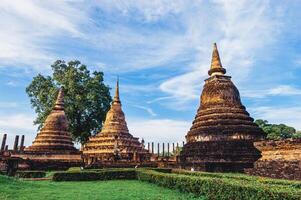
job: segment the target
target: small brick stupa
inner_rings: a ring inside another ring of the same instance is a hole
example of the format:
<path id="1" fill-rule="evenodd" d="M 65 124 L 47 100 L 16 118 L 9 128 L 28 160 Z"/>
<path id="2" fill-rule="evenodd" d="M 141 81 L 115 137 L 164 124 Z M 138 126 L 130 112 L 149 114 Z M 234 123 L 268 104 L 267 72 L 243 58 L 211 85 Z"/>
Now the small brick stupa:
<path id="1" fill-rule="evenodd" d="M 139 140 L 137 137 L 133 137 L 129 132 L 125 118 L 124 112 L 122 111 L 121 102 L 119 96 L 119 84 L 117 80 L 115 95 L 110 109 L 107 114 L 103 127 L 100 133 L 90 137 L 86 144 L 84 145 L 83 152 L 85 163 L 89 166 L 101 166 L 106 164 L 129 163 L 141 163 L 150 159 L 150 155 L 148 151 L 144 148 L 143 142 L 139 142 Z"/>
<path id="2" fill-rule="evenodd" d="M 29 160 L 32 168 L 37 169 L 35 168 L 43 169 L 41 168 L 50 169 L 58 169 L 67 168 L 71 166 L 77 165 L 82 162 L 81 156 L 79 151 L 75 148 L 70 134 L 68 131 L 68 121 L 64 111 L 64 92 L 62 87 L 59 92 L 53 109 L 49 115 L 46 119 L 43 126 L 33 142 L 32 145 L 24 149 L 24 154 L 20 156 L 24 159 Z"/>
<path id="3" fill-rule="evenodd" d="M 260 152 L 254 147 L 253 142 L 261 139 L 265 136 L 264 132 L 255 124 L 253 118 L 251 118 L 241 102 L 239 91 L 232 82 L 230 76 L 226 76 L 226 70 L 222 66 L 216 44 L 214 44 L 211 67 L 208 73 L 210 77 L 205 80 L 205 84 L 201 96 L 199 108 L 190 130 L 185 137 L 187 141 L 180 155 L 181 164 L 183 168 L 194 168 L 197 170 L 207 171 L 236 172 L 243 171 L 244 169 L 253 167 L 253 163 L 261 157 Z"/>

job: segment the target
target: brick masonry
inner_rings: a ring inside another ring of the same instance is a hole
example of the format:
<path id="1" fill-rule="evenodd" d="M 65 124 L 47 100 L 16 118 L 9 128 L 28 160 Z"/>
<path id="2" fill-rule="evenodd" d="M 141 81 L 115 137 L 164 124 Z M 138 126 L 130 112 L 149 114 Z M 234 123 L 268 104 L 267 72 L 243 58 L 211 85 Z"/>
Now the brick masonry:
<path id="1" fill-rule="evenodd" d="M 255 143 L 256 148 L 262 152 L 262 157 L 255 163 L 254 168 L 245 170 L 245 172 L 249 174 L 269 177 L 274 178 L 281 178 L 295 180 L 301 180 L 301 139 L 286 139 L 288 140 L 274 141 L 263 141 Z"/>

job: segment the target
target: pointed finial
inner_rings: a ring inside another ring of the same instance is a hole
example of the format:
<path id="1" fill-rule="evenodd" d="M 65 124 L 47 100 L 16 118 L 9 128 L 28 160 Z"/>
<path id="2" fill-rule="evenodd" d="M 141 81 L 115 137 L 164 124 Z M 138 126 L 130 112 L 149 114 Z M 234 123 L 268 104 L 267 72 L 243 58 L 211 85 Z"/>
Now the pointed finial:
<path id="1" fill-rule="evenodd" d="M 219 54 L 216 43 L 213 44 L 213 49 L 211 65 L 210 70 L 209 69 L 208 73 L 210 76 L 219 75 L 224 75 L 226 73 L 226 69 L 223 68 L 221 63 Z"/>
<path id="2" fill-rule="evenodd" d="M 64 89 L 62 86 L 59 90 L 57 98 L 55 104 L 54 109 L 57 110 L 64 110 Z"/>
<path id="3" fill-rule="evenodd" d="M 117 76 L 116 88 L 115 91 L 114 102 L 120 102 L 119 93 L 119 76 Z"/>

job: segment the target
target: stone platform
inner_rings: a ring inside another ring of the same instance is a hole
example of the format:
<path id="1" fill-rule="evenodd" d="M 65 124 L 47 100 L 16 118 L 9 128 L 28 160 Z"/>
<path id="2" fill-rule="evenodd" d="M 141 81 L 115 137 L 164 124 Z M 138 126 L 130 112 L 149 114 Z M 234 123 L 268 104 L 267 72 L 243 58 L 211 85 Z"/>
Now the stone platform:
<path id="1" fill-rule="evenodd" d="M 246 173 L 253 175 L 264 176 L 274 178 L 281 178 L 295 180 L 301 180 L 301 139 L 286 139 L 288 140 L 274 141 L 269 141 L 255 142 L 255 146 L 262 152 L 262 158 L 255 163 L 254 168 L 245 170 Z"/>

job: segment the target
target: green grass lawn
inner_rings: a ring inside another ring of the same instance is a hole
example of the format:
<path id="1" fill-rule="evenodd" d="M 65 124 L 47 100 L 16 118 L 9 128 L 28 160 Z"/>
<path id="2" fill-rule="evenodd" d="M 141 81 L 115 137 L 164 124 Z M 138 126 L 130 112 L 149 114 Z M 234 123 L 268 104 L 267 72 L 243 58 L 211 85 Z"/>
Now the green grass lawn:
<path id="1" fill-rule="evenodd" d="M 139 199 L 170 200 L 184 199 L 187 200 L 198 199 L 189 194 L 181 193 L 177 191 L 164 188 L 151 184 L 134 180 L 123 180 L 101 181 L 79 182 L 63 182 L 41 181 L 22 181 L 0 176 L 0 200 L 6 199 L 9 200 L 14 199 L 23 200 L 27 199 L 34 200 L 61 200 L 59 199 L 82 200 L 87 199 L 92 200 L 96 199 L 103 200 L 132 200 Z"/>

